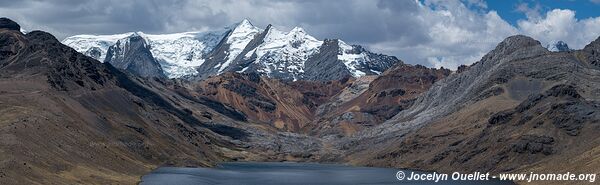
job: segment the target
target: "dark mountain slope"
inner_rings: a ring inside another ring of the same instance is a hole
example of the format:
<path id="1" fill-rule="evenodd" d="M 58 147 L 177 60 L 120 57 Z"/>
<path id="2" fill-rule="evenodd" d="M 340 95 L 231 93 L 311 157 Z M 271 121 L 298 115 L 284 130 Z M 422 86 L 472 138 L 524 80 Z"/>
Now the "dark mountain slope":
<path id="1" fill-rule="evenodd" d="M 379 127 L 359 134 L 359 139 L 348 143 L 345 147 L 355 151 L 350 159 L 362 164 L 381 165 L 448 171 L 481 171 L 504 172 L 508 171 L 529 172 L 560 172 L 597 173 L 600 165 L 596 160 L 600 155 L 596 152 L 600 143 L 600 137 L 596 134 L 600 129 L 600 109 L 598 95 L 600 84 L 600 71 L 590 63 L 598 59 L 591 53 L 599 52 L 594 47 L 595 40 L 583 50 L 567 52 L 549 52 L 533 39 L 523 36 L 513 36 L 506 39 L 478 62 L 459 73 L 453 74 L 437 83 L 415 102 L 412 107 L 400 113 Z"/>
<path id="2" fill-rule="evenodd" d="M 346 68 L 346 67 L 342 61 L 338 60 L 338 55 L 340 51 L 339 44 L 337 39 L 325 39 L 323 43 L 319 49 L 319 52 L 309 58 L 305 63 L 305 70 L 304 79 L 314 81 L 323 81 L 338 80 L 353 75 Z"/>
<path id="3" fill-rule="evenodd" d="M 233 141 L 248 140 L 249 132 L 222 123 L 234 123 L 235 119 L 228 117 L 215 102 L 194 102 L 168 90 L 166 81 L 141 79 L 127 74 L 108 64 L 99 62 L 81 54 L 57 41 L 52 35 L 39 31 L 34 31 L 24 35 L 11 27 L 0 27 L 0 141 L 0 184 L 79 184 L 132 184 L 138 181 L 140 176 L 158 165 L 168 164 L 209 166 L 218 161 L 229 159 L 240 146 Z M 211 118 L 200 116 L 202 114 L 211 114 Z M 228 148 L 226 156 L 222 148 Z"/>

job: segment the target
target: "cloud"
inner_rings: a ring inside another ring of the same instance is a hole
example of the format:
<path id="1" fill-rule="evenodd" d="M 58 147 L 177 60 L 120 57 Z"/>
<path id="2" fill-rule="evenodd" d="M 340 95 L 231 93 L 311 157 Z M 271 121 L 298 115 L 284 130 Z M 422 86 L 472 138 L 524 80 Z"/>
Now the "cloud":
<path id="1" fill-rule="evenodd" d="M 416 2 L 417 7 L 413 18 L 415 23 L 420 29 L 417 31 L 426 35 L 418 44 L 408 44 L 400 43 L 394 40 L 372 44 L 371 47 L 377 50 L 387 50 L 399 56 L 410 63 L 418 63 L 425 64 L 429 66 L 450 68 L 454 69 L 461 64 L 468 64 L 479 60 L 483 54 L 494 48 L 497 43 L 501 41 L 506 37 L 517 33 L 517 30 L 501 18 L 495 11 L 481 12 L 473 11 L 460 2 L 454 1 L 432 1 Z"/>
<path id="2" fill-rule="evenodd" d="M 521 32 L 534 38 L 545 44 L 557 41 L 565 41 L 572 48 L 580 49 L 600 36 L 600 17 L 590 18 L 579 20 L 575 18 L 575 11 L 564 9 L 553 9 L 555 10 L 548 11 L 544 17 L 539 19 L 518 20 L 518 26 Z"/>
<path id="3" fill-rule="evenodd" d="M 535 20 L 540 19 L 541 15 L 540 12 L 542 7 L 541 6 L 539 3 L 535 3 L 531 8 L 528 3 L 521 3 L 516 6 L 515 11 L 520 12 L 526 15 L 527 18 L 531 20 Z"/>
<path id="4" fill-rule="evenodd" d="M 282 30 L 288 30 L 296 26 L 302 26 L 312 35 L 320 39 L 331 38 L 339 38 L 349 43 L 362 45 L 373 51 L 395 56 L 409 63 L 454 69 L 461 64 L 470 64 L 477 61 L 506 37 L 519 33 L 529 35 L 545 43 L 556 40 L 563 40 L 573 48 L 581 48 L 599 35 L 600 18 L 576 19 L 574 10 L 552 10 L 542 14 L 539 4 L 521 4 L 515 7 L 517 11 L 524 13 L 528 18 L 517 21 L 517 25 L 511 25 L 501 18 L 496 11 L 488 9 L 487 3 L 482 0 L 447 1 L 443 0 L 374 0 L 370 1 L 358 0 L 342 0 L 338 1 L 318 0 L 251 0 L 247 1 L 225 0 L 63 0 L 46 1 L 31 0 L 21 1 L 0 1 L 0 13 L 18 22 L 27 30 L 45 30 L 55 34 L 60 39 L 77 34 L 110 34 L 134 31 L 142 31 L 148 33 L 167 33 L 197 30 L 206 30 L 219 29 L 249 17 L 254 25 L 265 28 L 269 23 Z"/>
<path id="5" fill-rule="evenodd" d="M 467 0 L 465 1 L 468 6 L 475 7 L 482 9 L 487 9 L 487 3 L 483 0 Z"/>

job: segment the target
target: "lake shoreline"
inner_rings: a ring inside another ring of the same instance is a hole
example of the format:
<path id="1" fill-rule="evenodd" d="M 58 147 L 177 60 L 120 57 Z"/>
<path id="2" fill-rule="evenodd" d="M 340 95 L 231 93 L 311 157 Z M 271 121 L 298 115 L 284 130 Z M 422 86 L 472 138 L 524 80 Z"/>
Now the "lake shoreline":
<path id="1" fill-rule="evenodd" d="M 400 182 L 396 176 L 398 171 L 402 171 L 409 174 L 431 174 L 431 171 L 422 171 L 394 168 L 388 168 L 357 166 L 345 163 L 331 163 L 327 164 L 312 162 L 291 162 L 231 162 L 219 163 L 213 167 L 208 168 L 204 167 L 172 167 L 162 166 L 141 177 L 139 184 L 145 185 L 164 184 L 174 183 L 175 184 L 283 184 L 344 184 L 361 183 L 394 184 Z M 491 179 L 487 181 L 462 181 L 445 180 L 438 184 L 515 184 L 514 182 L 502 181 Z M 425 183 L 431 183 L 428 181 L 413 181 L 420 184 Z M 282 181 L 279 179 L 287 179 L 291 181 Z"/>

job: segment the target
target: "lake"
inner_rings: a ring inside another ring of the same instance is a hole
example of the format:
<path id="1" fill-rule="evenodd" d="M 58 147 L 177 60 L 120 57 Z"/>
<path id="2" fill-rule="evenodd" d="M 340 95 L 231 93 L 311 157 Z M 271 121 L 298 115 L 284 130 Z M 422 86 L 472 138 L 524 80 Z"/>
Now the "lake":
<path id="1" fill-rule="evenodd" d="M 238 184 L 251 185 L 269 185 L 292 184 L 302 185 L 311 184 L 343 185 L 350 184 L 376 184 L 380 185 L 395 184 L 418 184 L 422 185 L 431 184 L 439 185 L 460 184 L 485 184 L 496 185 L 513 184 L 515 183 L 496 180 L 484 181 L 442 181 L 438 182 L 430 181 L 401 181 L 396 178 L 396 174 L 399 169 L 385 168 L 360 167 L 332 164 L 302 163 L 274 162 L 231 162 L 229 163 L 223 163 L 214 168 L 194 168 L 172 167 L 161 167 L 142 177 L 141 185 L 190 185 L 213 184 L 234 185 Z M 402 170 L 406 174 L 413 172 L 420 174 L 429 173 L 425 172 Z"/>

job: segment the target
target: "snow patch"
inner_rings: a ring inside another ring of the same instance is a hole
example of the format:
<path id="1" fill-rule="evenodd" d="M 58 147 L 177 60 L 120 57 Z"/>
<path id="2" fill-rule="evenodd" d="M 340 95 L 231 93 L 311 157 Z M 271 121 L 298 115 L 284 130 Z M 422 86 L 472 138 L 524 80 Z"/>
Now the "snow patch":
<path id="1" fill-rule="evenodd" d="M 104 62 L 108 48 L 116 43 L 120 39 L 126 38 L 127 37 L 134 33 L 132 31 L 127 33 L 111 35 L 78 35 L 65 38 L 62 42 L 64 44 L 71 47 L 77 51 L 81 53 L 85 54 L 98 60 L 101 62 Z M 90 53 L 92 50 L 100 51 L 100 56 L 91 56 Z"/>
<path id="2" fill-rule="evenodd" d="M 246 19 L 236 25 L 231 31 L 226 41 L 227 44 L 229 44 L 229 48 L 228 55 L 225 62 L 221 64 L 219 64 L 219 68 L 218 73 L 220 73 L 229 66 L 231 62 L 237 58 L 237 57 L 243 50 L 246 46 L 254 37 L 256 35 L 260 32 L 260 29 L 254 26 Z"/>
<path id="3" fill-rule="evenodd" d="M 145 39 L 147 44 L 150 46 L 150 51 L 157 60 L 163 69 L 166 75 L 170 78 L 179 78 L 188 75 L 192 75 L 198 72 L 194 69 L 203 63 L 205 55 L 209 53 L 218 43 L 224 36 L 227 30 L 216 30 L 218 31 L 195 32 L 188 32 L 168 34 L 145 34 L 141 32 L 130 32 L 121 34 L 107 35 L 77 35 L 64 39 L 62 43 L 73 48 L 77 51 L 86 55 L 93 57 L 101 62 L 104 62 L 108 48 L 113 45 L 119 40 L 134 35 L 138 35 Z M 101 51 L 98 56 L 92 54 L 95 51 Z"/>
<path id="4" fill-rule="evenodd" d="M 251 68 L 270 77 L 282 77 L 295 80 L 303 78 L 305 67 L 305 61 L 313 55 L 318 53 L 323 42 L 306 33 L 304 29 L 296 27 L 288 32 L 279 31 L 270 25 L 261 44 L 251 50 L 243 56 L 239 56 L 247 46 L 261 31 L 246 19 L 238 23 L 220 30 L 188 32 L 167 34 L 147 34 L 140 32 L 132 32 L 110 35 L 78 35 L 66 38 L 63 43 L 84 54 L 104 62 L 108 48 L 113 45 L 120 39 L 126 38 L 132 35 L 139 35 L 146 41 L 152 54 L 157 60 L 169 78 L 179 78 L 197 74 L 197 68 L 203 64 L 210 54 L 222 40 L 230 47 L 225 52 L 226 56 L 224 60 L 211 67 L 217 70 L 218 74 L 225 72 L 236 58 L 249 59 L 256 55 Z M 367 51 L 340 41 L 337 59 L 342 62 L 354 77 L 364 76 L 368 73 L 382 73 L 371 69 L 364 69 L 371 60 Z M 237 72 L 245 72 L 250 68 L 246 67 Z"/>
<path id="5" fill-rule="evenodd" d="M 248 53 L 245 57 L 253 56 L 251 55 L 255 53 L 257 57 L 255 63 L 263 68 L 258 71 L 266 74 L 267 76 L 271 76 L 275 71 L 283 73 L 289 73 L 292 77 L 295 80 L 299 79 L 304 72 L 304 62 L 312 55 L 318 52 L 323 42 L 309 35 L 301 28 L 297 27 L 286 33 L 276 29 L 277 28 L 270 27 L 264 39 L 262 44 L 255 48 L 252 54 Z"/>
<path id="6" fill-rule="evenodd" d="M 169 78 L 179 78 L 188 75 L 193 75 L 197 74 L 196 68 L 204 63 L 206 55 L 210 53 L 222 38 L 226 32 L 224 29 L 219 31 L 197 32 L 189 32 L 169 34 L 154 35 L 146 34 L 144 37 L 150 46 L 150 51 L 160 64 Z"/>
<path id="7" fill-rule="evenodd" d="M 360 77 L 366 75 L 366 73 L 357 69 L 358 66 L 367 62 L 369 59 L 367 55 L 364 52 L 356 53 L 353 46 L 349 45 L 344 42 L 340 40 L 338 40 L 339 48 L 340 46 L 340 51 L 338 55 L 338 60 L 341 60 L 354 77 Z M 378 73 L 380 72 L 375 72 Z"/>

